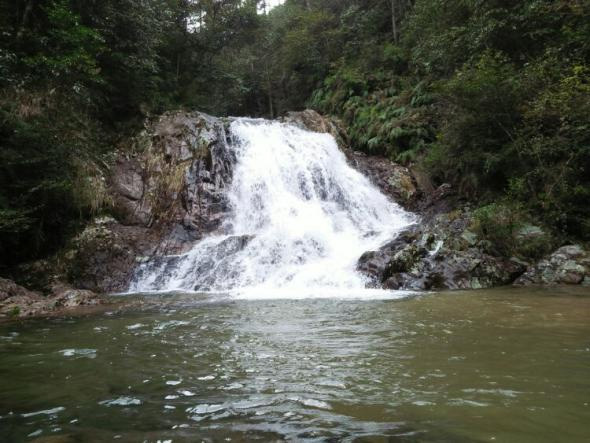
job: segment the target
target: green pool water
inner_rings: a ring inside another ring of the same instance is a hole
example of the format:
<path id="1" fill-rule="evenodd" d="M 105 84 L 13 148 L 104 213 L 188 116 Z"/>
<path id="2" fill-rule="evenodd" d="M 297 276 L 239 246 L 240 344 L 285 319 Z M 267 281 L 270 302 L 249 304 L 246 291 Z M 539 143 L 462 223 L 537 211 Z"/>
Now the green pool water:
<path id="1" fill-rule="evenodd" d="M 134 308 L 84 316 L 0 325 L 0 442 L 36 441 L 41 442 L 109 441 L 150 442 L 234 441 L 475 442 L 590 442 L 590 290 L 547 289 L 543 290 L 501 289 L 489 291 L 422 294 L 401 299 L 295 299 L 237 300 L 221 295 L 174 294 L 134 296 Z"/>

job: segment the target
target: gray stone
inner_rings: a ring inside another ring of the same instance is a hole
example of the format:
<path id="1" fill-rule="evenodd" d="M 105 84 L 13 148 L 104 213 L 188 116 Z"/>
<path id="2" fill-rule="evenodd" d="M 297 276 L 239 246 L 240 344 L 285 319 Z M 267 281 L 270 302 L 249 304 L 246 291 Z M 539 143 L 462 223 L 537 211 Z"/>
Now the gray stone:
<path id="1" fill-rule="evenodd" d="M 559 284 L 576 285 L 583 284 L 590 276 L 590 267 L 587 265 L 590 254 L 579 245 L 567 245 L 558 249 L 537 263 L 528 267 L 526 271 L 515 283 L 517 285 L 554 285 Z"/>
<path id="2" fill-rule="evenodd" d="M 0 278 L 0 318 L 17 318 L 45 316 L 59 314 L 81 306 L 94 306 L 105 303 L 103 299 L 91 291 L 75 289 L 66 284 L 58 282 L 53 284 L 51 291 L 47 296 L 43 296 L 41 293 L 29 290 L 21 286 L 10 280 Z"/>
<path id="3" fill-rule="evenodd" d="M 526 224 L 519 229 L 517 233 L 517 238 L 522 239 L 528 239 L 542 237 L 546 235 L 544 231 L 540 227 L 528 224 Z"/>
<path id="4" fill-rule="evenodd" d="M 469 230 L 465 230 L 461 236 L 462 239 L 466 241 L 468 245 L 473 246 L 477 243 L 477 235 Z"/>
<path id="5" fill-rule="evenodd" d="M 118 219 L 124 224 L 163 228 L 172 231 L 171 225 L 183 225 L 191 234 L 186 237 L 188 243 L 218 228 L 228 209 L 224 189 L 231 179 L 232 167 L 235 159 L 226 142 L 226 122 L 202 113 L 177 111 L 166 113 L 154 122 L 147 125 L 147 129 L 136 138 L 136 147 L 132 153 L 126 151 L 120 153 L 111 171 L 110 183 Z M 169 242 L 182 250 L 186 243 Z"/>
<path id="6" fill-rule="evenodd" d="M 468 210 L 439 214 L 416 225 L 403 232 L 394 240 L 378 250 L 365 253 L 359 260 L 357 268 L 371 279 L 373 286 L 395 289 L 416 289 L 420 290 L 439 289 L 477 289 L 512 283 L 527 267 L 519 261 L 490 255 L 478 246 L 477 237 L 466 228 L 471 224 L 471 215 Z"/>

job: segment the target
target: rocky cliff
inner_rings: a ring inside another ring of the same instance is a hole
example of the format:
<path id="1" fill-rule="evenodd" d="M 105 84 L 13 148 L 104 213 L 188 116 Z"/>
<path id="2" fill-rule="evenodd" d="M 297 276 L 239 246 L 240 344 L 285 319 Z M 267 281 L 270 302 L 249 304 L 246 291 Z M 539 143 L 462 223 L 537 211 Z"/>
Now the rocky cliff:
<path id="1" fill-rule="evenodd" d="M 77 286 L 103 292 L 117 292 L 126 290 L 133 271 L 137 264 L 151 256 L 186 252 L 195 241 L 218 229 L 228 210 L 224 189 L 230 181 L 234 159 L 228 146 L 226 128 L 229 121 L 194 112 L 170 112 L 148 124 L 144 132 L 137 136 L 129 150 L 119 152 L 108 177 L 113 204 L 113 217 L 98 218 L 74 240 L 67 254 L 69 280 Z"/>

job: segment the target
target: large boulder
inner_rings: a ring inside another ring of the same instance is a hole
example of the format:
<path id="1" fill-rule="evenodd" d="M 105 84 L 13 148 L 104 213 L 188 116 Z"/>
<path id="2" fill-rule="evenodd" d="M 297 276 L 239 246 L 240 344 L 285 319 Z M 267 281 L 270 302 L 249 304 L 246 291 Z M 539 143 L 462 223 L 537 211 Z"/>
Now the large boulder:
<path id="1" fill-rule="evenodd" d="M 569 285 L 583 285 L 590 286 L 590 253 L 579 245 L 570 245 L 561 247 L 547 257 L 535 264 L 529 267 L 523 275 L 515 281 L 515 285 L 556 285 L 560 284 Z"/>
<path id="2" fill-rule="evenodd" d="M 126 226 L 109 217 L 101 217 L 88 224 L 84 230 L 72 240 L 60 259 L 67 275 L 67 280 L 76 287 L 103 293 L 122 292 L 126 290 L 131 279 L 134 269 L 143 257 L 153 255 L 164 241 L 159 236 L 159 231 L 141 226 Z"/>
<path id="3" fill-rule="evenodd" d="M 324 116 L 315 111 L 310 109 L 303 110 L 305 111 L 289 112 L 281 119 L 282 122 L 290 124 L 312 132 L 327 133 L 332 135 L 338 144 L 340 148 L 344 150 L 348 154 L 350 150 L 348 142 L 348 137 L 342 123 L 337 118 Z"/>
<path id="4" fill-rule="evenodd" d="M 346 152 L 350 164 L 356 169 L 369 178 L 373 184 L 377 186 L 383 193 L 389 196 L 395 201 L 403 207 L 411 210 L 415 209 L 418 200 L 421 195 L 414 176 L 409 169 L 393 162 L 385 157 L 375 156 L 369 156 L 358 151 Z"/>
<path id="5" fill-rule="evenodd" d="M 392 241 L 375 251 L 369 251 L 362 255 L 356 268 L 369 277 L 372 286 L 382 287 L 390 289 L 409 289 L 418 290 L 441 289 L 474 289 L 485 288 L 512 283 L 525 269 L 525 265 L 520 260 L 494 256 L 486 252 L 485 242 L 469 229 L 472 224 L 472 214 L 467 210 L 458 210 L 453 212 L 438 214 L 432 218 L 410 227 Z"/>
<path id="6" fill-rule="evenodd" d="M 37 299 L 41 297 L 41 294 L 37 292 L 29 290 L 19 285 L 11 280 L 0 277 L 0 302 L 4 302 L 10 298 L 17 297 L 28 297 L 32 299 Z"/>

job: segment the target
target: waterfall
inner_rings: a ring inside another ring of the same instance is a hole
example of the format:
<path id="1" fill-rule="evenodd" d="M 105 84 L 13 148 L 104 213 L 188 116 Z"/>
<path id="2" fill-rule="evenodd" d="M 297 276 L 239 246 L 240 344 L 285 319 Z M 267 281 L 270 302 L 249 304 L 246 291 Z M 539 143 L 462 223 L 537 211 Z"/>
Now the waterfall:
<path id="1" fill-rule="evenodd" d="M 243 118 L 234 120 L 230 126 L 230 146 L 236 157 L 232 181 L 227 191 L 231 209 L 219 232 L 200 241 L 187 253 L 153 258 L 139 266 L 130 287 L 130 292 L 183 290 L 196 291 L 231 292 L 238 295 L 251 294 L 272 294 L 278 292 L 329 294 L 335 291 L 359 291 L 365 289 L 366 281 L 355 269 L 356 261 L 363 252 L 376 248 L 394 237 L 399 230 L 413 222 L 414 218 L 385 196 L 361 174 L 349 166 L 332 135 L 312 132 L 279 122 Z"/>

